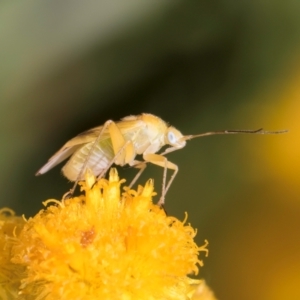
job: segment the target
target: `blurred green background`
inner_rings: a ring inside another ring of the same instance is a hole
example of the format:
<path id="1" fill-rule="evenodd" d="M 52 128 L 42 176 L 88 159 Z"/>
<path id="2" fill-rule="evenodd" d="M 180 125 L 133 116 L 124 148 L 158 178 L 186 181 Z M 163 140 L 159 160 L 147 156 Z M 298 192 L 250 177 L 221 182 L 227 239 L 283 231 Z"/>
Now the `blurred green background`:
<path id="1" fill-rule="evenodd" d="M 224 1 L 220 0 L 200 1 L 135 1 L 15 1 L 0 2 L 0 125 L 2 143 L 0 160 L 1 180 L 1 205 L 13 208 L 18 214 L 33 215 L 42 208 L 41 202 L 49 198 L 59 199 L 72 185 L 61 175 L 59 166 L 41 177 L 34 177 L 35 173 L 64 142 L 82 131 L 102 124 L 109 119 L 117 120 L 124 116 L 146 112 L 159 116 L 186 134 L 194 134 L 221 129 L 257 129 L 261 127 L 267 130 L 290 129 L 289 134 L 276 136 L 241 135 L 237 136 L 214 136 L 190 141 L 183 150 L 167 155 L 169 159 L 179 165 L 179 172 L 166 198 L 166 211 L 182 220 L 186 210 L 192 225 L 198 229 L 197 241 L 199 245 L 208 238 L 210 254 L 199 274 L 215 292 L 218 299 L 231 300 L 300 299 L 300 120 L 300 2 L 295 0 L 277 1 Z M 157 191 L 161 189 L 162 171 L 159 167 L 149 166 L 140 180 L 141 185 L 150 177 L 154 178 Z M 119 169 L 121 175 L 131 179 L 135 171 L 128 168 Z"/>

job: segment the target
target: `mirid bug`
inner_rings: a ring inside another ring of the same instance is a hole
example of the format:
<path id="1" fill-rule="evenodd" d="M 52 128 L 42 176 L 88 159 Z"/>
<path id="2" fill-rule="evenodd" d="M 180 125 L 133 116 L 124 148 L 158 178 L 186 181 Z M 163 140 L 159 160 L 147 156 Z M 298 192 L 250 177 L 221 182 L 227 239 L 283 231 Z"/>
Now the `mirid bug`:
<path id="1" fill-rule="evenodd" d="M 75 183 L 71 193 L 73 193 L 78 181 L 84 179 L 84 173 L 87 168 L 91 169 L 95 175 L 101 178 L 113 164 L 122 166 L 127 165 L 140 169 L 132 181 L 129 186 L 130 187 L 135 183 L 145 169 L 148 162 L 164 168 L 163 178 L 162 193 L 158 204 L 162 206 L 164 203 L 165 196 L 173 181 L 178 171 L 178 166 L 168 160 L 165 156 L 168 153 L 181 149 L 186 145 L 186 141 L 194 138 L 212 135 L 223 134 L 278 134 L 287 132 L 286 130 L 276 131 L 265 131 L 261 129 L 255 130 L 229 130 L 209 132 L 195 135 L 182 135 L 182 133 L 172 126 L 168 126 L 166 122 L 154 115 L 144 113 L 140 115 L 125 117 L 118 122 L 108 121 L 102 126 L 93 128 L 78 135 L 67 142 L 59 151 L 55 153 L 41 169 L 35 175 L 40 175 L 45 173 L 58 164 L 69 157 L 69 159 L 62 169 L 64 176 Z M 166 182 L 167 174 L 167 168 L 174 171 L 168 182 Z M 160 153 L 157 153 L 163 146 L 170 146 Z M 140 161 L 135 159 L 137 155 L 142 155 L 143 160 Z"/>

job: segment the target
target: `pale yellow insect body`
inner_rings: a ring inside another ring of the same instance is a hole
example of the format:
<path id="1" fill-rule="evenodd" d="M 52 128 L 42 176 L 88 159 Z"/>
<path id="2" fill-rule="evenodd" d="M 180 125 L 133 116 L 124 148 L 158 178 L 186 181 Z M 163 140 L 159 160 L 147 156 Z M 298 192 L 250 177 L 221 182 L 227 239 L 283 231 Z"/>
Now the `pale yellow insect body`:
<path id="1" fill-rule="evenodd" d="M 130 185 L 132 186 L 146 166 L 147 161 L 157 165 L 174 170 L 173 178 L 178 169 L 177 166 L 168 161 L 162 154 L 156 154 L 164 145 L 170 145 L 171 147 L 165 150 L 169 152 L 179 149 L 185 146 L 186 142 L 180 132 L 172 126 L 168 126 L 163 120 L 156 116 L 146 113 L 136 116 L 129 116 L 124 118 L 118 122 L 108 121 L 102 126 L 96 127 L 80 134 L 67 142 L 61 149 L 52 156 L 49 160 L 35 175 L 43 174 L 70 156 L 71 157 L 62 169 L 63 175 L 71 181 L 83 180 L 84 176 L 83 170 L 88 168 L 92 170 L 95 175 L 105 174 L 108 168 L 114 163 L 121 166 L 128 164 L 137 168 L 141 169 Z M 143 155 L 143 161 L 139 161 L 135 160 L 136 155 Z M 164 194 L 170 185 L 170 181 L 164 192 Z"/>
<path id="2" fill-rule="evenodd" d="M 125 142 L 130 141 L 133 145 L 133 151 L 123 159 L 116 160 L 115 164 L 122 166 L 126 164 L 132 165 L 136 165 L 134 160 L 137 154 L 141 154 L 145 155 L 158 152 L 165 144 L 171 145 L 177 142 L 178 147 L 183 147 L 187 143 L 184 141 L 178 142 L 183 135 L 173 127 L 168 127 L 164 121 L 154 115 L 144 114 L 138 116 L 132 116 L 126 117 L 116 124 L 122 135 Z M 72 139 L 63 146 L 53 157 L 59 156 L 66 151 L 74 150 L 74 153 L 62 169 L 63 174 L 71 181 L 83 180 L 83 173 L 79 179 L 78 177 L 88 156 L 86 167 L 92 170 L 95 175 L 98 175 L 105 171 L 115 156 L 112 140 L 110 136 L 108 127 L 103 133 L 100 140 L 94 147 L 93 151 L 89 153 L 104 126 L 100 126 L 83 133 Z M 168 136 L 175 137 L 172 141 L 168 141 Z M 39 172 L 41 174 L 47 171 L 42 168 Z M 92 141 L 87 142 L 88 138 Z"/>
<path id="3" fill-rule="evenodd" d="M 87 168 L 93 171 L 96 176 L 100 177 L 104 176 L 113 163 L 117 165 L 123 166 L 127 164 L 136 168 L 140 169 L 129 186 L 130 187 L 135 183 L 145 168 L 147 163 L 151 163 L 160 166 L 164 168 L 162 195 L 158 204 L 163 205 L 165 195 L 176 175 L 178 171 L 178 166 L 167 159 L 164 155 L 171 152 L 182 148 L 186 145 L 186 141 L 197 137 L 220 134 L 255 133 L 261 134 L 276 133 L 282 133 L 287 131 L 268 132 L 261 130 L 240 130 L 209 132 L 201 134 L 184 136 L 174 126 L 169 126 L 160 118 L 151 114 L 142 113 L 141 115 L 125 117 L 118 122 L 108 121 L 102 126 L 96 127 L 82 133 L 70 140 L 57 152 L 48 161 L 35 175 L 43 174 L 64 160 L 71 156 L 71 157 L 62 169 L 63 174 L 71 181 L 75 181 L 72 193 L 78 181 L 84 179 L 84 173 Z M 166 185 L 167 169 L 172 169 L 174 172 Z M 165 145 L 170 146 L 159 154 L 155 154 Z M 142 161 L 135 160 L 137 155 L 142 155 L 143 159 Z"/>

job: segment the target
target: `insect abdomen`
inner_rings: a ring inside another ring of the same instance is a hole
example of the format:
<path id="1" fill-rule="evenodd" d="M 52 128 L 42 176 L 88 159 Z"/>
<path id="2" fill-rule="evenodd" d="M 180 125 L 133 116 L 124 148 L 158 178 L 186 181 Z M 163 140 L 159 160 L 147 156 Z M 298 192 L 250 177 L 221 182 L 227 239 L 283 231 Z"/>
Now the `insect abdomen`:
<path id="1" fill-rule="evenodd" d="M 94 144 L 93 142 L 89 143 L 82 147 L 77 150 L 71 157 L 62 169 L 63 174 L 71 181 L 76 181 L 83 167 L 86 162 L 88 155 L 90 155 L 86 164 L 86 169 L 89 168 L 96 176 L 100 174 L 103 170 L 105 170 L 114 157 L 111 141 L 108 139 L 102 141 L 97 145 L 95 145 L 93 149 L 91 155 L 90 151 Z M 84 177 L 84 172 L 82 172 L 82 176 L 78 179 L 83 181 Z"/>

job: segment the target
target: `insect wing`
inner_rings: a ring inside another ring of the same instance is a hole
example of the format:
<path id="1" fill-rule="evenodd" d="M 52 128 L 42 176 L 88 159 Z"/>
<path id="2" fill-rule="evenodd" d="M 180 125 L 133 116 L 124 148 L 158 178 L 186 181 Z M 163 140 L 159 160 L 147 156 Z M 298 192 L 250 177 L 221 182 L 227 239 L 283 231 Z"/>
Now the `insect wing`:
<path id="1" fill-rule="evenodd" d="M 102 130 L 103 126 L 99 126 L 81 133 L 67 142 L 64 146 L 53 155 L 43 167 L 39 169 L 36 175 L 40 175 L 45 173 L 72 155 L 78 149 L 85 144 L 90 143 L 96 140 Z M 116 123 L 119 130 L 125 141 L 133 137 L 137 130 L 140 130 L 145 124 L 140 120 L 125 120 Z M 126 160 L 135 155 L 133 145 L 130 147 L 128 144 L 128 151 L 126 155 Z M 110 134 L 108 129 L 102 133 L 99 141 L 110 138 Z"/>
<path id="2" fill-rule="evenodd" d="M 70 140 L 59 150 L 51 157 L 48 161 L 36 174 L 36 175 L 40 175 L 45 173 L 70 156 L 78 149 L 83 145 L 90 142 L 94 141 L 97 136 L 97 132 L 101 131 L 102 126 L 100 126 L 80 134 Z"/>

